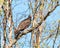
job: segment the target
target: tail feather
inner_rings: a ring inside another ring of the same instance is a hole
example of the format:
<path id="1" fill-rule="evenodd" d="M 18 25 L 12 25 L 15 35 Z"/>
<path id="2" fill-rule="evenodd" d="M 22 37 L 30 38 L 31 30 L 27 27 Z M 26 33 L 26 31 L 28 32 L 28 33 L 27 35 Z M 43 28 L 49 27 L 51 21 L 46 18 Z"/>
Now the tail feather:
<path id="1" fill-rule="evenodd" d="M 15 33 L 15 38 L 16 40 L 19 35 L 20 33 L 21 35 L 21 31 L 20 31 L 16 34 Z"/>

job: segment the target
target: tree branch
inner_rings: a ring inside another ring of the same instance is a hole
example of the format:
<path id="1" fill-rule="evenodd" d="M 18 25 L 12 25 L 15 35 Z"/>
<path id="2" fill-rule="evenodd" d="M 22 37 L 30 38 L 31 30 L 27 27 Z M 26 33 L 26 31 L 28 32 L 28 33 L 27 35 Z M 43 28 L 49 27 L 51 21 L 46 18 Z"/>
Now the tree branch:
<path id="1" fill-rule="evenodd" d="M 53 42 L 53 48 L 54 48 L 55 42 L 57 37 L 59 33 L 58 34 L 59 30 L 60 24 L 59 26 L 60 23 L 58 23 L 57 31 L 55 37 L 55 38 Z"/>
<path id="2" fill-rule="evenodd" d="M 19 40 L 22 36 L 27 34 L 28 33 L 32 32 L 34 29 L 39 27 L 43 22 L 43 21 L 39 23 L 38 22 L 38 26 L 37 24 L 36 26 L 29 29 L 26 29 L 20 34 L 19 35 L 17 38 L 18 39 L 14 39 L 16 40 L 9 46 L 11 46 L 17 42 L 17 40 Z M 50 14 L 52 12 L 56 9 L 57 6 L 59 6 L 58 1 L 57 4 L 52 10 L 48 12 L 46 16 L 44 18 L 44 22 L 46 19 Z"/>

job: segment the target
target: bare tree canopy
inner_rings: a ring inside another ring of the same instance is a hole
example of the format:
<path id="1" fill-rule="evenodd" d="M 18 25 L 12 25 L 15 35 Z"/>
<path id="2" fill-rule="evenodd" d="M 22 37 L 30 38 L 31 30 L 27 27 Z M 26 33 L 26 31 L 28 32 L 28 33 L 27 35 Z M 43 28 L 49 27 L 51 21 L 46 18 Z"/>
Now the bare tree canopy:
<path id="1" fill-rule="evenodd" d="M 1 40 L 0 38 L 1 42 L 0 43 L 2 45 L 0 47 L 3 48 L 60 48 L 60 0 L 0 0 L 0 26 L 1 24 L 0 29 L 0 36 Z"/>

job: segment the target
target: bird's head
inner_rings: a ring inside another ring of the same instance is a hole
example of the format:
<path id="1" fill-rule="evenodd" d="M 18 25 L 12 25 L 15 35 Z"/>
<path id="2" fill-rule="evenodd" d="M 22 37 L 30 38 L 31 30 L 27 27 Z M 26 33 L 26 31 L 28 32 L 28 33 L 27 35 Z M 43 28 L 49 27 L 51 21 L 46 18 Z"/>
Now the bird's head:
<path id="1" fill-rule="evenodd" d="M 29 18 L 32 18 L 31 14 L 30 16 L 29 14 Z"/>
<path id="2" fill-rule="evenodd" d="M 28 18 L 29 19 L 30 19 L 31 21 L 32 17 L 30 14 Z"/>

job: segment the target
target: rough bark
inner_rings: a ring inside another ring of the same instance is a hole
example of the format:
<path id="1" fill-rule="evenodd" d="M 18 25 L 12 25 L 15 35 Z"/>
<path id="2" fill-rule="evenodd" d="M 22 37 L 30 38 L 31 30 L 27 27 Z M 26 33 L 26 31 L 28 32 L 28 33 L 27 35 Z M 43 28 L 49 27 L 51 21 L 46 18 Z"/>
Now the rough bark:
<path id="1" fill-rule="evenodd" d="M 7 19 L 7 10 L 6 6 L 7 8 L 6 1 L 7 0 L 4 0 L 3 6 L 2 10 L 3 8 L 4 14 L 3 25 L 4 31 L 4 35 L 3 33 L 4 37 L 4 47 L 3 48 L 7 47 L 6 46 L 6 31 Z"/>

